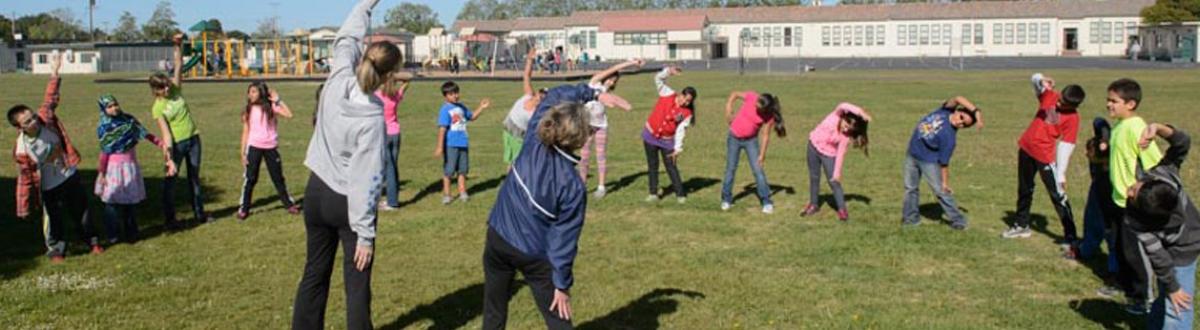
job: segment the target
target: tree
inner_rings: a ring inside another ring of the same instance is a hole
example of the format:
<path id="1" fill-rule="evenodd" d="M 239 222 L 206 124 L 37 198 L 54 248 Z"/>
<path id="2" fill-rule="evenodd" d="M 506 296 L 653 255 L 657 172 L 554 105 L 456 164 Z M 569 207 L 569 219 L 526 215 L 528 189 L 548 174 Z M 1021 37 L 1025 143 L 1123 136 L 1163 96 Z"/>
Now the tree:
<path id="1" fill-rule="evenodd" d="M 71 11 L 67 9 L 57 9 L 47 13 L 42 13 L 35 16 L 25 16 L 18 19 L 17 22 L 18 32 L 23 33 L 26 40 L 35 41 L 80 41 L 89 39 L 86 32 L 75 19 Z"/>
<path id="2" fill-rule="evenodd" d="M 111 38 L 112 40 L 120 42 L 131 42 L 143 40 L 144 36 L 137 26 L 136 17 L 128 11 L 124 11 L 118 20 L 118 26 L 112 31 Z"/>
<path id="3" fill-rule="evenodd" d="M 234 30 L 226 32 L 226 37 L 231 38 L 229 39 L 244 40 L 248 40 L 250 39 L 250 35 L 246 34 L 245 32 L 238 30 Z"/>
<path id="4" fill-rule="evenodd" d="M 1145 23 L 1176 23 L 1186 21 L 1193 21 L 1200 20 L 1200 0 L 1159 0 L 1153 5 L 1145 8 L 1141 11 L 1141 15 Z"/>
<path id="5" fill-rule="evenodd" d="M 418 34 L 425 34 L 432 28 L 441 26 L 438 20 L 437 14 L 428 6 L 424 4 L 416 4 L 408 2 L 403 2 L 387 11 L 385 18 L 385 24 L 390 28 L 397 29 L 403 29 Z"/>
<path id="6" fill-rule="evenodd" d="M 281 35 L 278 29 L 278 17 L 269 17 L 259 21 L 256 31 L 252 34 L 254 38 L 271 39 L 277 38 Z"/>
<path id="7" fill-rule="evenodd" d="M 142 28 L 143 33 L 145 38 L 151 40 L 169 40 L 174 34 L 179 33 L 178 24 L 174 19 L 175 15 L 171 7 L 170 2 L 165 0 L 158 3 L 151 17 Z"/>

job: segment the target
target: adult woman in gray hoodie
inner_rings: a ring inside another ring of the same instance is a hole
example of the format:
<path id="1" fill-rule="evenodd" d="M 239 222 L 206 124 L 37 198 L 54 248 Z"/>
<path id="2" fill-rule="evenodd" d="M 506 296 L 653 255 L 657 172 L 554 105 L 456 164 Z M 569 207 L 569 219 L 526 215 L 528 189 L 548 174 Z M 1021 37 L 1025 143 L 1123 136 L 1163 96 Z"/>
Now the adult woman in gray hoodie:
<path id="1" fill-rule="evenodd" d="M 402 56 L 396 46 L 385 42 L 372 43 L 364 50 L 362 45 L 370 20 L 371 11 L 379 0 L 361 0 L 354 8 L 339 31 L 335 41 L 331 72 L 320 95 L 318 119 L 306 156 L 305 164 L 312 172 L 305 194 L 306 206 L 304 213 L 307 238 L 307 259 L 294 304 L 293 329 L 320 329 L 324 327 L 324 316 L 330 283 L 330 278 L 338 241 L 342 242 L 344 255 L 343 273 L 345 285 L 348 329 L 371 329 L 370 296 L 370 279 L 376 224 L 376 202 L 382 177 L 385 134 L 382 102 L 372 94 L 388 81 L 388 77 L 399 68 Z"/>

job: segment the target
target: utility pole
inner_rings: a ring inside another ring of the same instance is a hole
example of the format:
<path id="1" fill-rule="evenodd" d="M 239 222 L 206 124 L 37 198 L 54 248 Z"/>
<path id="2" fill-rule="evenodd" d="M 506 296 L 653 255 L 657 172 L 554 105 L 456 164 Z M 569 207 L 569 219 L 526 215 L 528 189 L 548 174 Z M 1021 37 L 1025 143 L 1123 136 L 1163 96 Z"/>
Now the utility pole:
<path id="1" fill-rule="evenodd" d="M 88 33 L 90 37 L 89 39 L 91 42 L 95 42 L 95 30 L 93 24 L 93 17 L 94 9 L 96 5 L 96 0 L 89 0 L 88 10 L 89 22 L 89 29 Z"/>

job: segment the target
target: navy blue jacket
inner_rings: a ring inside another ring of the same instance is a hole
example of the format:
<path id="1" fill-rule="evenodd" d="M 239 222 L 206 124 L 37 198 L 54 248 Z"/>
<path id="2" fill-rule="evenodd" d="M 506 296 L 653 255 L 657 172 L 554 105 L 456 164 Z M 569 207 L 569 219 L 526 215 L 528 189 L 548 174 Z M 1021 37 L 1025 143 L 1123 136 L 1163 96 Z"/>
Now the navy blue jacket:
<path id="1" fill-rule="evenodd" d="M 552 279 L 556 289 L 569 290 L 573 283 L 572 268 L 577 251 L 577 245 L 584 221 L 586 206 L 586 187 L 575 169 L 578 159 L 567 151 L 543 144 L 537 133 L 541 118 L 551 107 L 563 103 L 585 103 L 596 98 L 597 92 L 583 84 L 561 86 L 550 90 L 532 114 L 521 151 L 513 163 L 508 177 L 501 185 L 497 199 L 489 216 L 489 226 L 494 230 L 508 243 L 523 253 L 532 257 L 547 259 L 552 267 Z"/>

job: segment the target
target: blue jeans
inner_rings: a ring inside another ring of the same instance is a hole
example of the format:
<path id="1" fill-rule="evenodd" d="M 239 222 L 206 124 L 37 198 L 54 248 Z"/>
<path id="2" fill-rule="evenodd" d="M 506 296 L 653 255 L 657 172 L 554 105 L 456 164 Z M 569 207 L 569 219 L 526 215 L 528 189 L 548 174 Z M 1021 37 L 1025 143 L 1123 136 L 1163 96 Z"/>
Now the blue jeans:
<path id="1" fill-rule="evenodd" d="M 387 205 L 394 208 L 400 206 L 399 198 L 398 194 L 399 184 L 397 160 L 401 141 L 401 137 L 398 133 L 397 135 L 388 135 L 386 139 L 386 144 L 384 162 L 384 166 L 387 200 Z"/>
<path id="2" fill-rule="evenodd" d="M 177 168 L 176 176 L 165 177 L 163 181 L 162 206 L 166 219 L 166 223 L 175 223 L 174 186 L 179 173 L 183 171 L 183 166 L 187 166 L 187 179 L 191 195 L 194 217 L 199 220 L 206 220 L 203 205 L 203 193 L 200 181 L 201 149 L 201 136 L 197 135 L 175 143 L 173 147 L 171 156 Z"/>
<path id="3" fill-rule="evenodd" d="M 1194 315 L 1194 310 L 1191 309 L 1180 312 L 1176 311 L 1170 302 L 1168 296 L 1171 292 L 1162 291 L 1163 283 L 1159 283 L 1160 291 L 1158 297 L 1152 305 L 1150 313 L 1147 318 L 1147 329 L 1154 329 L 1187 330 L 1192 329 L 1192 322 Z M 1185 266 L 1174 266 L 1174 276 L 1181 289 L 1190 296 L 1194 296 L 1195 292 L 1195 284 L 1196 262 L 1194 259 L 1191 263 Z M 1192 303 L 1194 309 L 1195 300 Z"/>
<path id="4" fill-rule="evenodd" d="M 919 161 L 908 155 L 905 160 L 903 172 L 905 193 L 903 205 L 903 223 L 908 224 L 916 224 L 920 222 L 919 205 L 919 181 L 923 177 L 937 197 L 943 210 L 953 224 L 966 225 L 968 219 L 960 212 L 952 194 L 942 191 L 941 167 L 939 164 Z"/>
<path id="5" fill-rule="evenodd" d="M 1109 225 L 1114 221 L 1121 221 L 1120 210 L 1111 199 L 1112 190 L 1107 178 L 1103 177 L 1093 181 L 1090 187 L 1084 213 L 1084 235 L 1079 247 L 1081 259 L 1089 259 L 1099 253 L 1100 244 L 1104 242 L 1108 249 L 1107 269 L 1110 274 L 1114 274 L 1118 272 L 1117 258 L 1118 252 L 1115 245 L 1115 234 Z"/>
<path id="6" fill-rule="evenodd" d="M 744 139 L 737 139 L 731 132 L 727 138 L 727 160 L 721 195 L 722 202 L 733 203 L 732 189 L 742 149 L 745 150 L 751 169 L 755 177 L 758 197 L 763 205 L 772 205 L 768 183 L 763 169 L 757 161 L 760 154 L 759 145 L 757 136 Z"/>

